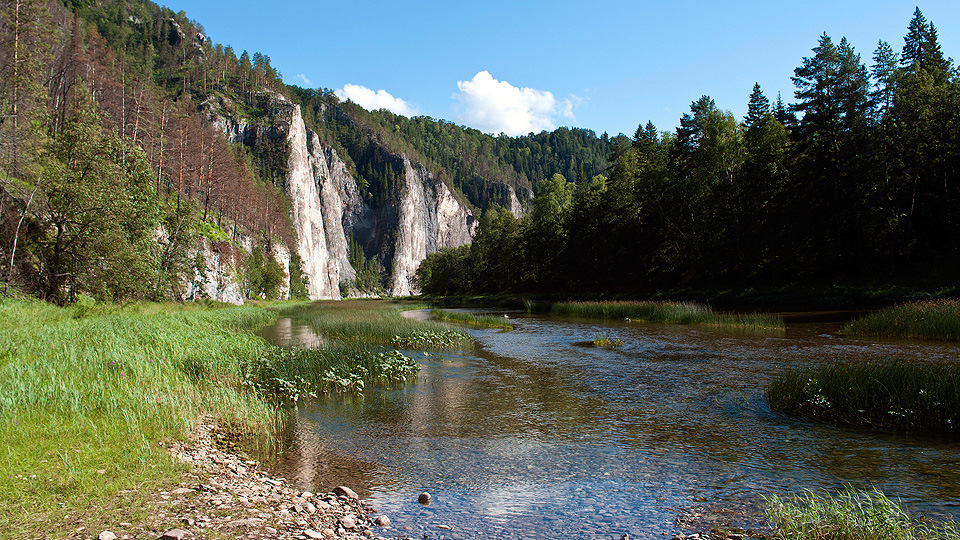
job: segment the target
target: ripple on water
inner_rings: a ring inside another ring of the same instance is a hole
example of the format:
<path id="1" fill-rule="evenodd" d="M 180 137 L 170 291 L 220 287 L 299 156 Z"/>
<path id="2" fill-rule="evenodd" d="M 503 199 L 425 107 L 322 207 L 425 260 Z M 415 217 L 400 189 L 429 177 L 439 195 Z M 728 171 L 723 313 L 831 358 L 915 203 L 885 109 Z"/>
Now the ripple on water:
<path id="1" fill-rule="evenodd" d="M 282 474 L 318 491 L 349 481 L 402 531 L 438 538 L 512 538 L 527 537 L 612 538 L 628 532 L 632 538 L 662 538 L 660 533 L 675 530 L 675 520 L 688 509 L 709 503 L 759 514 L 762 494 L 877 486 L 927 515 L 960 517 L 960 456 L 951 443 L 895 437 L 813 424 L 771 412 L 762 393 L 766 385 L 782 368 L 813 363 L 836 356 L 956 359 L 956 345 L 874 342 L 824 333 L 822 325 L 789 327 L 786 337 L 750 336 L 680 326 L 572 321 L 510 314 L 517 327 L 512 331 L 470 329 L 482 346 L 472 353 L 447 353 L 421 358 L 422 370 L 414 385 L 390 389 L 370 389 L 364 399 L 334 398 L 300 405 L 284 436 L 290 449 L 278 463 Z M 625 342 L 619 349 L 583 348 L 576 343 L 591 340 L 599 333 Z M 429 507 L 415 501 L 424 489 L 435 496 Z M 436 524 L 452 525 L 453 531 L 437 531 Z"/>

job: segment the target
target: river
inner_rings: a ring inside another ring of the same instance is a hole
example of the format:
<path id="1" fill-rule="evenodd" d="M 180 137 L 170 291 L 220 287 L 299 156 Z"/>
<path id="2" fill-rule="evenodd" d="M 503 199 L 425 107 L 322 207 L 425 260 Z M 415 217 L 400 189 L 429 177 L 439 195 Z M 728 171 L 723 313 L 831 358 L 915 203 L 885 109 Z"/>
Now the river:
<path id="1" fill-rule="evenodd" d="M 768 382 L 786 367 L 807 365 L 835 357 L 878 358 L 908 357 L 936 361 L 957 361 L 960 351 L 956 345 L 855 339 L 838 336 L 839 323 L 790 323 L 784 336 L 743 335 L 710 328 L 656 324 L 587 321 L 511 313 L 515 330 L 469 330 L 478 343 L 470 352 L 428 353 L 409 351 L 423 367 L 415 383 L 392 388 L 368 388 L 363 397 L 339 396 L 300 404 L 290 415 L 283 436 L 284 450 L 272 466 L 299 488 L 325 492 L 339 484 L 351 486 L 394 523 L 384 536 L 403 535 L 415 538 L 621 538 L 658 538 L 682 530 L 677 520 L 692 520 L 700 530 L 717 526 L 750 529 L 762 524 L 763 495 L 878 487 L 917 514 L 960 519 L 960 453 L 957 441 L 913 438 L 815 424 L 771 412 L 763 393 Z M 287 319 L 270 338 L 277 342 L 317 339 Z M 611 349 L 586 346 L 599 333 L 624 344 Z M 416 497 L 425 490 L 434 496 L 431 505 L 419 505 Z"/>

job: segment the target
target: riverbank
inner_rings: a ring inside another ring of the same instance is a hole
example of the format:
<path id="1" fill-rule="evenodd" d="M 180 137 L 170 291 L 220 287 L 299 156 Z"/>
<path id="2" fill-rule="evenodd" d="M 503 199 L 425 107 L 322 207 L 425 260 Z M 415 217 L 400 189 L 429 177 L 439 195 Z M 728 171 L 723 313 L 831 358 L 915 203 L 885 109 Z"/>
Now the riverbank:
<path id="1" fill-rule="evenodd" d="M 182 467 L 179 483 L 154 491 L 152 500 L 146 502 L 148 511 L 141 522 L 120 522 L 103 526 L 102 530 L 80 529 L 67 537 L 73 538 L 166 539 L 240 538 L 288 540 L 340 538 L 350 540 L 374 538 L 385 529 L 375 523 L 390 524 L 385 516 L 372 516 L 371 511 L 350 487 L 340 487 L 327 494 L 314 494 L 296 489 L 283 479 L 269 475 L 257 463 L 238 451 L 230 437 L 208 418 L 203 419 L 185 440 L 165 444 L 170 454 Z"/>
<path id="2" fill-rule="evenodd" d="M 960 298 L 960 287 L 954 282 L 938 279 L 903 282 L 857 282 L 837 283 L 832 281 L 770 285 L 748 285 L 720 288 L 680 288 L 641 290 L 612 293 L 608 291 L 580 291 L 569 293 L 548 293 L 445 296 L 441 297 L 421 296 L 417 300 L 440 306 L 495 306 L 513 309 L 532 309 L 538 312 L 547 312 L 551 304 L 562 302 L 642 302 L 646 301 L 667 302 L 694 302 L 706 304 L 720 310 L 744 313 L 757 312 L 830 311 L 841 310 L 872 310 L 900 303 L 947 298 Z"/>

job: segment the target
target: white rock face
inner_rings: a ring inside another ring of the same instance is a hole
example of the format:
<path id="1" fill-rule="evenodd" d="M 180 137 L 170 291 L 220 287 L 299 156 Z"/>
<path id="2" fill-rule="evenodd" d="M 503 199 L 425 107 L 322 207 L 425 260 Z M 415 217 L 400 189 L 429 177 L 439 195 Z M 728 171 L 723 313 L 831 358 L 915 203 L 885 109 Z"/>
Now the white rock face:
<path id="1" fill-rule="evenodd" d="M 404 296 L 420 292 L 411 281 L 422 260 L 429 254 L 444 248 L 455 247 L 471 242 L 477 225 L 471 211 L 458 200 L 442 182 L 435 180 L 426 168 L 419 164 L 415 166 L 404 156 L 405 179 L 406 185 L 399 207 L 399 218 L 393 264 L 393 272 L 390 293 L 395 296 Z"/>
<path id="2" fill-rule="evenodd" d="M 238 305 L 244 304 L 241 288 L 239 283 L 240 279 L 239 272 L 242 256 L 229 246 L 224 250 L 217 250 L 206 237 L 199 237 L 197 250 L 190 253 L 191 258 L 199 253 L 204 263 L 204 269 L 195 268 L 193 279 L 187 279 L 184 300 L 194 300 L 205 298 Z"/>
<path id="3" fill-rule="evenodd" d="M 328 257 L 332 260 L 337 282 L 355 279 L 356 273 L 350 264 L 348 259 L 349 247 L 344 228 L 344 214 L 346 207 L 340 193 L 349 193 L 349 186 L 352 186 L 352 191 L 356 193 L 356 184 L 343 163 L 332 149 L 325 151 L 315 133 L 310 132 L 312 143 L 311 161 L 315 180 L 319 186 L 320 200 L 328 253 Z"/>
<path id="4" fill-rule="evenodd" d="M 307 288 L 310 299 L 340 299 L 339 284 L 339 276 L 336 259 L 331 256 L 328 250 L 326 224 L 320 198 L 320 194 L 314 174 L 314 164 L 307 146 L 307 133 L 301 114 L 300 106 L 295 106 L 287 139 L 290 146 L 290 154 L 288 164 L 287 187 L 292 202 L 293 212 L 293 221 L 298 237 L 298 252 L 302 262 L 302 269 L 308 280 Z"/>

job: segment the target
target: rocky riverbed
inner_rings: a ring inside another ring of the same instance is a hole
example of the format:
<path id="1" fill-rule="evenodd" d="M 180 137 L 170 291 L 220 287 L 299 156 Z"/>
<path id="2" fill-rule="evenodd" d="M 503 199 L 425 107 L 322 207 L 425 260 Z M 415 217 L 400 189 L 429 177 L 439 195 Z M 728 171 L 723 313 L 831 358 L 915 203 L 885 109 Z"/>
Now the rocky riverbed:
<path id="1" fill-rule="evenodd" d="M 392 531 L 389 518 L 370 508 L 350 487 L 341 486 L 328 493 L 318 494 L 298 490 L 281 478 L 272 476 L 261 469 L 259 463 L 249 459 L 213 423 L 203 422 L 195 429 L 189 440 L 168 445 L 171 456 L 188 466 L 178 487 L 159 492 L 151 503 L 153 507 L 145 523 L 119 523 L 114 527 L 100 532 L 98 540 L 186 540 L 219 539 L 322 540 L 331 539 L 360 540 L 392 538 L 406 538 L 402 531 Z M 682 512 L 675 523 L 681 534 L 662 533 L 663 537 L 678 540 L 742 540 L 767 538 L 762 531 L 733 528 L 729 522 L 735 512 L 701 507 Z"/>
<path id="2" fill-rule="evenodd" d="M 315 494 L 295 489 L 287 484 L 283 478 L 273 477 L 261 470 L 258 463 L 231 449 L 225 449 L 213 441 L 218 438 L 217 427 L 210 423 L 201 423 L 188 441 L 171 444 L 169 449 L 173 457 L 190 466 L 179 487 L 159 493 L 152 515 L 158 523 L 170 523 L 170 517 L 176 517 L 180 526 L 158 530 L 155 524 L 148 523 L 140 524 L 122 523 L 99 534 L 99 540 L 121 540 L 140 539 L 189 540 L 211 538 L 232 538 L 284 540 L 315 540 L 332 539 L 363 540 L 380 538 L 389 531 L 389 518 L 374 513 L 350 487 L 341 486 L 326 494 Z"/>

